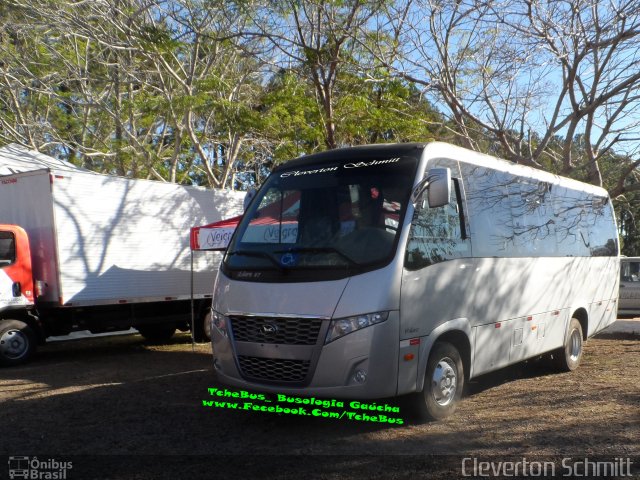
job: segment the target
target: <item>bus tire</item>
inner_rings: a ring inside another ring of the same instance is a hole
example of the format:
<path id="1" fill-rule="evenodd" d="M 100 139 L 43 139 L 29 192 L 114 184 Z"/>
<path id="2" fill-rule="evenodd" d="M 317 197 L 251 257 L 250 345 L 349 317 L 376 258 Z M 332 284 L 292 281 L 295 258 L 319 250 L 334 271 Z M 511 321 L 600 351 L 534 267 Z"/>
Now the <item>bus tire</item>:
<path id="1" fill-rule="evenodd" d="M 167 341 L 172 338 L 176 330 L 176 326 L 172 324 L 163 324 L 159 325 L 148 325 L 136 327 L 140 334 L 147 340 L 151 342 L 160 342 Z"/>
<path id="2" fill-rule="evenodd" d="M 436 343 L 430 354 L 426 369 L 423 389 L 418 396 L 417 414 L 421 420 L 442 420 L 453 414 L 462 395 L 464 387 L 464 372 L 463 363 L 458 349 L 450 343 L 445 341 Z"/>
<path id="3" fill-rule="evenodd" d="M 0 365 L 9 366 L 19 365 L 28 361 L 35 353 L 37 340 L 34 332 L 32 328 L 24 322 L 17 320 L 0 320 Z"/>
<path id="4" fill-rule="evenodd" d="M 556 367 L 559 371 L 567 372 L 575 370 L 580 364 L 583 354 L 583 334 L 582 327 L 578 319 L 572 318 L 570 322 L 566 337 L 564 342 L 564 346 L 556 351 L 554 355 L 554 359 Z"/>

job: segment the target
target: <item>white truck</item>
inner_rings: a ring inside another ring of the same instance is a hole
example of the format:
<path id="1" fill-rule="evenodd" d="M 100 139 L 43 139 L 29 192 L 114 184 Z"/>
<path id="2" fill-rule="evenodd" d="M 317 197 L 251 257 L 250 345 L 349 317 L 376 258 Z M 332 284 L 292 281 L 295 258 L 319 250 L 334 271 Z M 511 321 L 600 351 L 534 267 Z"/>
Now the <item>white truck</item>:
<path id="1" fill-rule="evenodd" d="M 32 356 L 37 344 L 52 336 L 66 335 L 73 331 L 83 330 L 98 333 L 136 328 L 148 339 L 159 340 L 171 337 L 177 328 L 184 330 L 189 328 L 193 303 L 197 321 L 194 336 L 203 335 L 202 326 L 209 311 L 214 273 L 220 260 L 219 255 L 192 256 L 189 246 L 190 226 L 219 220 L 241 213 L 243 194 L 144 180 L 135 180 L 76 170 L 46 168 L 0 176 L 0 364 L 11 365 L 25 362 Z"/>

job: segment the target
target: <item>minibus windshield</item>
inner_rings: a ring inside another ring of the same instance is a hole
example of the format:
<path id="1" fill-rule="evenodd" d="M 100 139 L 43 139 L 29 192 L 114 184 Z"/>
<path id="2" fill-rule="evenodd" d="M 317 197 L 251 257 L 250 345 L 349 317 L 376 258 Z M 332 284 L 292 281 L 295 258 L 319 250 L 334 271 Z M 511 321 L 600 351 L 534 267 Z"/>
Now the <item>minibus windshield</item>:
<path id="1" fill-rule="evenodd" d="M 261 281 L 280 281 L 286 276 L 290 281 L 339 278 L 379 267 L 390 262 L 396 250 L 400 229 L 413 183 L 417 162 L 416 158 L 403 156 L 338 161 L 288 169 L 278 169 L 268 178 L 245 214 L 227 251 L 223 264 L 223 271 L 233 278 Z"/>

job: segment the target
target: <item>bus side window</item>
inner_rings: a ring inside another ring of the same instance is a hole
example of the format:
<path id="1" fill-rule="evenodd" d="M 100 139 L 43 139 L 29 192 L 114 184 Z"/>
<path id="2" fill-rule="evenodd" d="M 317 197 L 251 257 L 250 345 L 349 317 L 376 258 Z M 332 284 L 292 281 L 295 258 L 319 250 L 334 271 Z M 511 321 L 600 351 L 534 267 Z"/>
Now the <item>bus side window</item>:
<path id="1" fill-rule="evenodd" d="M 530 180 L 520 180 L 509 185 L 509 195 L 511 203 L 511 208 L 513 232 L 513 240 L 510 246 L 511 252 L 514 256 L 557 256 L 557 246 L 554 217 L 553 203 L 551 199 L 551 184 Z"/>
<path id="2" fill-rule="evenodd" d="M 581 191 L 571 190 L 565 187 L 555 187 L 553 191 L 553 196 L 555 216 L 555 227 L 559 256 L 567 256 L 586 257 L 590 256 L 590 244 L 588 219 L 590 215 L 589 211 L 591 207 L 591 197 L 586 193 Z"/>
<path id="3" fill-rule="evenodd" d="M 419 200 L 413 218 L 405 258 L 405 267 L 410 270 L 416 270 L 437 263 L 452 259 L 470 256 L 470 243 L 464 228 L 461 228 L 462 204 L 459 195 L 460 188 L 457 184 L 458 180 L 452 179 L 451 200 L 449 204 L 436 208 L 430 208 L 426 199 L 426 193 Z"/>
<path id="4" fill-rule="evenodd" d="M 514 233 L 512 217 L 512 207 L 509 192 L 509 186 L 518 180 L 514 176 L 508 173 L 471 165 L 463 165 L 462 168 L 470 229 L 470 234 L 473 244 L 473 253 L 475 257 L 503 257 L 512 256 L 512 249 Z"/>
<path id="5" fill-rule="evenodd" d="M 613 227 L 615 224 L 613 218 L 613 208 L 607 198 L 597 197 L 592 197 L 592 206 L 588 220 L 590 243 L 590 250 L 591 256 L 616 256 L 618 253 L 618 243 L 617 232 Z"/>

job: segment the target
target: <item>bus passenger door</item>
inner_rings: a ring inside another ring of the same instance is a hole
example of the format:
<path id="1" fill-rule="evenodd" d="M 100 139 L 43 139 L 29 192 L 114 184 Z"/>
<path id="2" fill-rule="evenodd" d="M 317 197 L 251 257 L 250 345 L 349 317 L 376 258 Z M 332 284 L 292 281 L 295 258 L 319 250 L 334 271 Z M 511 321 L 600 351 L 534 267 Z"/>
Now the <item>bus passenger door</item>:
<path id="1" fill-rule="evenodd" d="M 400 339 L 406 339 L 428 335 L 439 325 L 449 320 L 468 316 L 464 305 L 470 276 L 474 272 L 470 243 L 464 215 L 460 181 L 454 177 L 452 184 L 450 203 L 441 207 L 430 208 L 426 199 L 426 193 L 418 199 L 413 217 L 406 250 L 400 302 L 401 322 Z"/>

